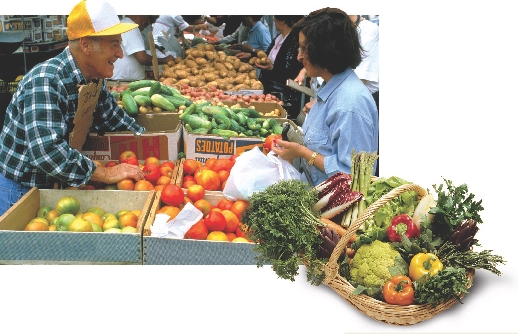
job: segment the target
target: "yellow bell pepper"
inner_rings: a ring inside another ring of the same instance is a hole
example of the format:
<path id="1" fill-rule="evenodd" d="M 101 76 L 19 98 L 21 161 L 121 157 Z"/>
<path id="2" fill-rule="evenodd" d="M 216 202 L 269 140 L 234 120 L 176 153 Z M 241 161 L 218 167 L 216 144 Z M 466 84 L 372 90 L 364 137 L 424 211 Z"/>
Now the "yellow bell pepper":
<path id="1" fill-rule="evenodd" d="M 431 276 L 434 275 L 443 269 L 443 265 L 436 255 L 431 253 L 417 253 L 411 260 L 409 266 L 409 276 L 413 281 L 427 275 Z"/>

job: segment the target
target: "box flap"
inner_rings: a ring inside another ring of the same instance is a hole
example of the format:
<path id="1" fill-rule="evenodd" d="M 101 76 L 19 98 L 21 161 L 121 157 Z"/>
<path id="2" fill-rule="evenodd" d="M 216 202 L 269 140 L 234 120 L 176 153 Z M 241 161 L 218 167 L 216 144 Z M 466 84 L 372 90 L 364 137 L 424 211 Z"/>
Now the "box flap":
<path id="1" fill-rule="evenodd" d="M 71 147 L 81 151 L 82 147 L 85 142 L 93 121 L 93 114 L 98 101 L 99 96 L 102 85 L 102 81 L 100 79 L 97 84 L 93 82 L 79 87 L 78 109 L 74 119 L 74 128 L 70 135 L 69 143 Z"/>

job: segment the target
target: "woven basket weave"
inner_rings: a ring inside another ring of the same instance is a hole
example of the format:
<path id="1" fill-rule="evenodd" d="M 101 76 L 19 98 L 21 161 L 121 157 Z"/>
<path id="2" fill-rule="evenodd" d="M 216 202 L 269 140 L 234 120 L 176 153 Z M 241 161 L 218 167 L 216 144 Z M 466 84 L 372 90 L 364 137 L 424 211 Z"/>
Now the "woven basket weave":
<path id="1" fill-rule="evenodd" d="M 352 224 L 336 246 L 328 262 L 324 267 L 325 278 L 322 282 L 330 287 L 352 305 L 368 316 L 382 322 L 397 325 L 412 325 L 431 318 L 443 311 L 452 307 L 458 299 L 452 298 L 436 306 L 430 304 L 402 306 L 398 305 L 392 305 L 370 297 L 364 294 L 353 295 L 355 288 L 345 279 L 339 275 L 339 271 L 338 258 L 346 246 L 347 242 L 356 232 L 360 226 L 378 210 L 382 206 L 406 191 L 416 191 L 420 199 L 427 194 L 426 190 L 415 184 L 405 184 L 394 189 L 380 198 L 366 209 Z M 473 280 L 474 270 L 469 270 L 466 275 L 471 283 Z"/>

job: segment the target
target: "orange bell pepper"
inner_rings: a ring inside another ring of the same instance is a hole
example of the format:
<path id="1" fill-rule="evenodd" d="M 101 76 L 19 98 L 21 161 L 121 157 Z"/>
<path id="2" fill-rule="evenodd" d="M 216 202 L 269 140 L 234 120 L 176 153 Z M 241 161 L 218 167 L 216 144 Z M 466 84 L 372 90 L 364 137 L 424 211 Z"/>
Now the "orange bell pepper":
<path id="1" fill-rule="evenodd" d="M 403 305 L 411 305 L 414 301 L 414 291 L 411 279 L 407 276 L 403 275 L 395 275 L 388 281 L 384 285 L 382 290 L 383 296 L 385 300 L 388 304 Z"/>

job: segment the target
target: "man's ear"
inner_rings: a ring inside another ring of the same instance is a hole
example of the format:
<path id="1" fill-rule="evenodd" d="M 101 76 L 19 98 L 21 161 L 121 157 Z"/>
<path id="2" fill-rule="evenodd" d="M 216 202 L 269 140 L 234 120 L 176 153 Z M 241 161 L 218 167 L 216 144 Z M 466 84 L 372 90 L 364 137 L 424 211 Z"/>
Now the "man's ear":
<path id="1" fill-rule="evenodd" d="M 83 37 L 79 39 L 79 45 L 81 49 L 84 53 L 88 54 L 90 53 L 93 46 L 92 43 L 91 39 L 87 37 Z"/>

